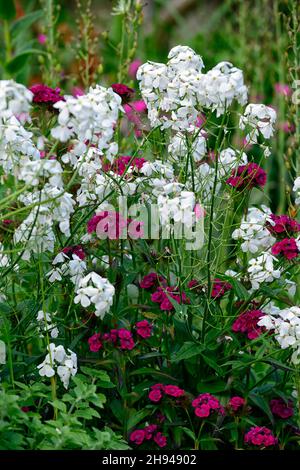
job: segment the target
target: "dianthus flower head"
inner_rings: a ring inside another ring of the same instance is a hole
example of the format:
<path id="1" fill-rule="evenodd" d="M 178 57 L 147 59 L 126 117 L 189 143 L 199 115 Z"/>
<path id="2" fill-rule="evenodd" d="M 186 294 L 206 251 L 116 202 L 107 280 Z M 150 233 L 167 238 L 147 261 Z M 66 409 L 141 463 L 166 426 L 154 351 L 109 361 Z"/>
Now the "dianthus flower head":
<path id="1" fill-rule="evenodd" d="M 255 427 L 251 427 L 249 431 L 245 434 L 244 441 L 246 444 L 251 445 L 262 447 L 267 447 L 272 446 L 277 444 L 277 440 L 270 429 L 266 427 L 262 427 L 256 426 Z"/>
<path id="2" fill-rule="evenodd" d="M 280 241 L 275 243 L 272 247 L 272 254 L 278 256 L 276 255 L 281 255 L 283 256 L 288 260 L 298 257 L 299 253 L 299 245 L 298 247 L 299 242 L 297 243 L 296 239 L 292 238 L 284 238 L 284 239 Z"/>
<path id="3" fill-rule="evenodd" d="M 248 339 L 255 339 L 263 333 L 264 329 L 258 325 L 259 320 L 266 314 L 260 310 L 249 310 L 237 316 L 239 317 L 233 322 L 232 329 L 235 332 L 239 332 L 247 335 Z"/>
<path id="4" fill-rule="evenodd" d="M 273 415 L 283 419 L 287 419 L 293 416 L 294 412 L 293 406 L 293 402 L 290 400 L 287 402 L 280 398 L 276 399 L 272 399 L 270 402 L 270 407 L 273 414 Z"/>
<path id="5" fill-rule="evenodd" d="M 260 166 L 255 163 L 251 162 L 240 166 L 236 169 L 232 171 L 232 175 L 226 180 L 226 183 L 235 188 L 239 190 L 250 189 L 254 187 L 263 187 L 266 183 L 267 177 L 266 173 Z"/>
<path id="6" fill-rule="evenodd" d="M 58 102 L 59 101 L 65 101 L 64 97 L 60 94 L 60 88 L 56 88 L 54 89 L 42 84 L 37 84 L 30 87 L 30 90 L 33 94 L 33 102 L 38 104 L 42 104 L 51 105 Z"/>
<path id="7" fill-rule="evenodd" d="M 133 89 L 124 84 L 120 83 L 115 83 L 117 84 L 112 84 L 111 86 L 114 92 L 115 93 L 119 95 L 122 99 L 122 104 L 124 104 L 131 100 L 132 97 L 135 92 Z"/>
<path id="8" fill-rule="evenodd" d="M 135 325 L 137 333 L 140 336 L 144 339 L 151 337 L 151 335 L 153 327 L 147 320 L 144 320 L 137 322 Z"/>

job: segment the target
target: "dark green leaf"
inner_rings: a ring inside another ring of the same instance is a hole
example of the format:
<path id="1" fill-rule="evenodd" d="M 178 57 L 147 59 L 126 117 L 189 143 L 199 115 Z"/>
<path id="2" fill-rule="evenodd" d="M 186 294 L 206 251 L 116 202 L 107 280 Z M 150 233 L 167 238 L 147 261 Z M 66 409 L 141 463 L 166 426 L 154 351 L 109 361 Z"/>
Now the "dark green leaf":
<path id="1" fill-rule="evenodd" d="M 16 10 L 14 2 L 14 0 L 0 0 L 0 18 L 4 20 L 10 21 L 10 20 L 14 19 L 14 18 L 16 14 Z"/>

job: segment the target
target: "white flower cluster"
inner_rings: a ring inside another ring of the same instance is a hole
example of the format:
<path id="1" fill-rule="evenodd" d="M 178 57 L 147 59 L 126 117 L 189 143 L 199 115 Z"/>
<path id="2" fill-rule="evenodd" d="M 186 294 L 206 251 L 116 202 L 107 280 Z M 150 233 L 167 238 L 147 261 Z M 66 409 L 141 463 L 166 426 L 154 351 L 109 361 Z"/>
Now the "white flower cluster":
<path id="1" fill-rule="evenodd" d="M 276 119 L 276 112 L 274 109 L 263 104 L 254 104 L 252 103 L 247 105 L 243 116 L 241 116 L 239 125 L 240 129 L 244 130 L 248 126 L 251 130 L 246 136 L 246 141 L 252 143 L 256 143 L 260 133 L 265 139 L 270 139 L 274 132 L 274 126 Z"/>
<path id="2" fill-rule="evenodd" d="M 105 149 L 112 138 L 114 131 L 114 126 L 118 118 L 119 110 L 122 110 L 121 103 L 121 98 L 110 88 L 107 89 L 97 84 L 94 88 L 90 86 L 89 92 L 85 95 L 76 98 L 72 96 L 65 96 L 65 101 L 59 101 L 53 105 L 59 110 L 58 121 L 58 126 L 54 127 L 51 132 L 53 137 L 63 142 L 67 141 L 71 138 L 76 138 L 81 142 L 89 141 L 91 143 L 96 145 L 99 150 Z"/>
<path id="3" fill-rule="evenodd" d="M 293 187 L 293 190 L 296 194 L 295 204 L 298 205 L 300 205 L 300 176 L 295 179 Z"/>
<path id="4" fill-rule="evenodd" d="M 95 315 L 103 319 L 105 315 L 109 310 L 112 304 L 115 291 L 114 286 L 105 278 L 103 278 L 95 272 L 91 272 L 86 276 L 80 279 L 76 292 L 76 295 L 74 299 L 75 304 L 81 303 L 82 306 L 86 308 L 92 304 L 94 304 L 95 308 Z"/>
<path id="5" fill-rule="evenodd" d="M 274 269 L 274 261 L 277 261 L 275 257 L 270 253 L 266 251 L 256 258 L 251 259 L 249 262 L 248 272 L 252 287 L 253 290 L 257 290 L 260 286 L 261 283 L 265 282 L 270 283 L 275 279 L 279 279 L 281 274 L 280 269 Z"/>
<path id="6" fill-rule="evenodd" d="M 270 313 L 262 317 L 258 323 L 258 325 L 275 332 L 275 337 L 283 350 L 291 347 L 294 351 L 290 360 L 295 364 L 300 364 L 300 307 L 294 306 L 281 310 L 276 307 L 272 309 Z"/>
<path id="7" fill-rule="evenodd" d="M 269 248 L 274 244 L 276 240 L 270 233 L 266 226 L 266 222 L 273 224 L 271 217 L 271 210 L 263 204 L 260 209 L 253 207 L 249 208 L 247 215 L 242 220 L 240 227 L 232 232 L 232 238 L 236 240 L 241 239 L 243 240 L 241 247 L 242 251 L 245 252 L 256 253 L 262 250 L 265 250 Z"/>
<path id="8" fill-rule="evenodd" d="M 186 157 L 188 154 L 190 152 L 195 162 L 199 162 L 205 155 L 207 150 L 206 145 L 205 131 L 198 131 L 195 135 L 191 144 L 191 148 L 189 149 L 186 136 L 180 132 L 176 133 L 171 139 L 169 144 L 168 149 L 169 156 L 175 160 Z"/>
<path id="9" fill-rule="evenodd" d="M 68 388 L 71 376 L 75 376 L 77 372 L 77 357 L 75 353 L 68 349 L 68 354 L 62 345 L 57 346 L 56 347 L 54 343 L 50 343 L 48 352 L 43 362 L 37 366 L 39 370 L 39 373 L 41 376 L 52 377 L 57 373 L 66 389 Z"/>
<path id="10" fill-rule="evenodd" d="M 194 131 L 197 117 L 203 107 L 216 111 L 218 116 L 224 113 L 225 109 L 236 99 L 242 104 L 246 104 L 247 98 L 247 90 L 244 84 L 242 71 L 236 68 L 230 62 L 222 62 L 205 74 L 201 72 L 204 66 L 202 58 L 187 46 L 177 46 L 169 52 L 167 65 L 149 61 L 138 68 L 137 78 L 140 82 L 140 87 L 142 96 L 147 105 L 149 119 L 152 127 L 160 126 L 165 129 L 170 128 L 176 131 Z"/>
<path id="11" fill-rule="evenodd" d="M 189 191 L 180 191 L 175 197 L 170 195 L 159 195 L 157 199 L 158 209 L 161 225 L 163 228 L 163 232 L 168 234 L 176 231 L 176 223 L 178 228 L 182 230 L 182 224 L 188 228 L 192 227 L 196 217 L 194 210 L 196 202 L 196 198 L 194 193 Z"/>
<path id="12" fill-rule="evenodd" d="M 77 286 L 84 273 L 86 272 L 87 268 L 86 262 L 78 257 L 79 256 L 72 254 L 71 260 L 65 253 L 61 252 L 54 258 L 53 263 L 54 267 L 47 275 L 51 283 L 55 281 L 61 281 L 65 277 L 70 277 L 71 282 L 76 286 Z"/>
<path id="13" fill-rule="evenodd" d="M 20 116 L 29 112 L 30 108 L 30 104 L 34 94 L 23 85 L 18 83 L 13 80 L 0 80 L 0 118 L 3 120 L 11 117 L 12 116 Z"/>
<path id="14" fill-rule="evenodd" d="M 58 329 L 55 324 L 52 323 L 51 315 L 49 313 L 45 312 L 42 310 L 40 310 L 37 315 L 38 329 L 40 333 L 40 337 L 44 337 L 45 332 L 50 333 L 51 338 L 57 338 L 59 333 Z"/>

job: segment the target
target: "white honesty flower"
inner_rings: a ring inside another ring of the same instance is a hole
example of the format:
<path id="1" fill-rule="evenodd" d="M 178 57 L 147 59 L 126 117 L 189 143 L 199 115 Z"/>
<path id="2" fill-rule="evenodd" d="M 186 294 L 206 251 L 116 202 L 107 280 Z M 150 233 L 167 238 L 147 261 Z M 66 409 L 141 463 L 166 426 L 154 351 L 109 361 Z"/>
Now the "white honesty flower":
<path id="1" fill-rule="evenodd" d="M 293 187 L 293 190 L 296 194 L 295 204 L 298 205 L 300 205 L 300 176 L 295 179 Z"/>
<path id="2" fill-rule="evenodd" d="M 19 116 L 29 113 L 33 96 L 33 93 L 24 86 L 24 85 L 17 83 L 13 80 L 0 80 L 0 119 L 7 118 L 14 116 Z"/>
<path id="3" fill-rule="evenodd" d="M 50 343 L 48 352 L 43 362 L 37 366 L 40 376 L 53 377 L 57 373 L 66 389 L 68 388 L 70 378 L 77 373 L 77 357 L 75 353 L 68 349 L 68 354 L 62 345 L 57 346 L 56 347 L 54 343 Z"/>
<path id="4" fill-rule="evenodd" d="M 51 338 L 57 338 L 59 333 L 59 331 L 57 327 L 52 322 L 51 316 L 49 313 L 45 312 L 42 310 L 40 310 L 37 315 L 38 328 L 40 332 L 40 336 L 43 337 L 45 332 L 50 333 Z M 51 314 L 54 315 L 56 314 Z"/>
<path id="5" fill-rule="evenodd" d="M 84 308 L 88 307 L 93 303 L 95 307 L 95 315 L 103 319 L 106 312 L 108 312 L 112 304 L 115 291 L 114 286 L 105 278 L 103 278 L 95 272 L 91 272 L 86 276 L 80 279 L 74 300 L 74 304 L 80 303 Z"/>
<path id="6" fill-rule="evenodd" d="M 274 132 L 274 126 L 276 119 L 276 112 L 274 109 L 263 104 L 254 104 L 252 103 L 247 105 L 243 115 L 241 116 L 239 126 L 242 130 L 249 126 L 252 130 L 247 134 L 246 138 L 247 142 L 256 143 L 258 135 L 260 134 L 266 139 L 270 139 Z"/>
<path id="7" fill-rule="evenodd" d="M 278 260 L 268 252 L 264 252 L 256 258 L 251 259 L 249 262 L 248 272 L 250 281 L 252 285 L 252 289 L 254 290 L 258 289 L 261 283 L 266 282 L 270 283 L 275 279 L 280 278 L 281 273 L 280 269 L 274 269 L 274 261 Z"/>

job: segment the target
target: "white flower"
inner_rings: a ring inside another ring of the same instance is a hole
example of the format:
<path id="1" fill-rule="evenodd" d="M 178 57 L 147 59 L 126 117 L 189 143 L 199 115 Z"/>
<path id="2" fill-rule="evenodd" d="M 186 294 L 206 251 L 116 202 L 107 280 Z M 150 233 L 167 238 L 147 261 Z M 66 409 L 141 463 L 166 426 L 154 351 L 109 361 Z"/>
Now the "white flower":
<path id="1" fill-rule="evenodd" d="M 295 179 L 293 187 L 293 190 L 296 194 L 295 204 L 298 205 L 300 205 L 300 176 Z"/>
<path id="2" fill-rule="evenodd" d="M 86 276 L 80 279 L 74 300 L 74 304 L 80 303 L 85 308 L 93 304 L 95 305 L 95 315 L 103 319 L 106 312 L 108 312 L 112 304 L 115 291 L 114 287 L 107 279 L 103 278 L 95 272 L 91 272 Z"/>
<path id="3" fill-rule="evenodd" d="M 39 373 L 41 376 L 52 377 L 57 373 L 66 389 L 68 388 L 69 384 L 70 377 L 75 375 L 77 372 L 77 357 L 75 353 L 68 349 L 68 354 L 62 345 L 57 346 L 56 347 L 54 343 L 50 343 L 48 352 L 43 362 L 36 367 L 39 369 Z"/>
<path id="4" fill-rule="evenodd" d="M 273 262 L 278 260 L 268 252 L 263 252 L 259 257 L 251 259 L 249 263 L 248 271 L 250 280 L 252 285 L 252 289 L 254 290 L 258 289 L 260 284 L 264 282 L 268 282 L 269 283 L 276 279 L 280 277 L 281 273 L 280 269 L 274 269 Z"/>
<path id="5" fill-rule="evenodd" d="M 247 142 L 256 143 L 259 133 L 266 139 L 270 139 L 274 132 L 274 126 L 276 119 L 276 112 L 274 109 L 263 104 L 254 104 L 252 103 L 247 105 L 243 116 L 241 116 L 239 126 L 243 130 L 247 125 L 252 129 L 246 137 Z"/>
<path id="6" fill-rule="evenodd" d="M 50 333 L 51 338 L 57 338 L 59 333 L 58 329 L 52 322 L 51 315 L 48 313 L 41 310 L 40 310 L 37 315 L 38 328 L 40 332 L 40 336 L 42 337 L 44 336 L 44 332 Z"/>
<path id="7" fill-rule="evenodd" d="M 23 85 L 18 83 L 13 80 L 0 80 L 0 119 L 7 118 L 14 116 L 20 116 L 24 114 L 28 114 L 31 106 L 30 105 L 34 94 Z"/>

